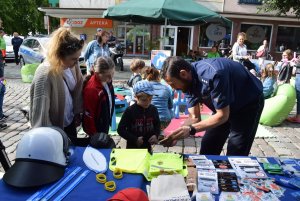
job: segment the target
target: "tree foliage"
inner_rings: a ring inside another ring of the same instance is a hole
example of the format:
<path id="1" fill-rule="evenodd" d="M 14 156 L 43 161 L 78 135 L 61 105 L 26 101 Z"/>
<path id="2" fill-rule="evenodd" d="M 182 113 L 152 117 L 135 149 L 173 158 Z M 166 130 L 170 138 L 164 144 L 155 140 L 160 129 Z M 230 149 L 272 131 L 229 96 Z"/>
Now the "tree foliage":
<path id="1" fill-rule="evenodd" d="M 44 14 L 38 10 L 38 7 L 48 7 L 48 0 L 0 0 L 0 17 L 3 22 L 2 25 L 6 33 L 11 34 L 15 31 L 22 35 L 27 35 L 31 32 L 32 34 L 41 33 L 46 33 L 47 31 L 44 27 Z"/>
<path id="2" fill-rule="evenodd" d="M 289 11 L 294 14 L 295 14 L 297 18 L 300 18 L 300 5 L 299 0 L 259 0 L 263 2 L 263 4 L 261 8 L 260 6 L 260 11 L 268 12 L 275 11 L 278 16 L 283 15 L 287 15 L 287 14 Z"/>

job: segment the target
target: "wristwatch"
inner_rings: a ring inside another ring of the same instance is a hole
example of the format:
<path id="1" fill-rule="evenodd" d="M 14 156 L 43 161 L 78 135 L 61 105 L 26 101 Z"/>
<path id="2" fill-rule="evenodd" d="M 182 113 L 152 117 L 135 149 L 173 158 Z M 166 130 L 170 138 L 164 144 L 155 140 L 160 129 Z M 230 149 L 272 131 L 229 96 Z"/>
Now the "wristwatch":
<path id="1" fill-rule="evenodd" d="M 196 134 L 196 130 L 195 127 L 194 127 L 191 125 L 189 125 L 190 130 L 189 131 L 189 135 L 195 136 L 194 135 Z"/>

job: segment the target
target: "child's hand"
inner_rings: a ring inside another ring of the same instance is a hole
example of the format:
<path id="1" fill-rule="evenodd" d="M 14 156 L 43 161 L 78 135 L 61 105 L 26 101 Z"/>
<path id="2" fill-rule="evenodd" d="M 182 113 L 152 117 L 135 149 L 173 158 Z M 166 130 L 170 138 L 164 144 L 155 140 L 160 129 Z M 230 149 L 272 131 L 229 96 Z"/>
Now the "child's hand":
<path id="1" fill-rule="evenodd" d="M 136 143 L 138 147 L 141 147 L 144 142 L 143 141 L 143 137 L 141 136 L 140 138 L 139 136 Z"/>
<path id="2" fill-rule="evenodd" d="M 151 145 L 153 144 L 157 144 L 158 142 L 157 136 L 155 135 L 153 135 L 153 137 L 152 135 L 148 141 Z"/>

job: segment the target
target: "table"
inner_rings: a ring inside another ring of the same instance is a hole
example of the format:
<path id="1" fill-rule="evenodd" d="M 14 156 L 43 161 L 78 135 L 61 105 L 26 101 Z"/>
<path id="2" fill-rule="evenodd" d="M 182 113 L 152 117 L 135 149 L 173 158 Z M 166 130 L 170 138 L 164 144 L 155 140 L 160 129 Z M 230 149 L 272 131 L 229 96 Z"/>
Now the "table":
<path id="1" fill-rule="evenodd" d="M 134 187 L 143 189 L 145 192 L 145 188 L 148 183 L 142 175 L 136 174 L 126 174 L 125 172 L 123 179 L 119 180 L 114 179 L 110 170 L 108 170 L 106 174 L 109 180 L 113 180 L 117 183 L 117 188 L 115 192 L 109 192 L 104 189 L 102 184 L 96 182 L 95 177 L 95 173 L 91 172 L 89 174 L 77 187 L 70 192 L 64 200 L 68 200 L 72 201 L 77 200 L 87 200 L 91 201 L 95 200 L 99 201 L 106 200 L 114 195 L 116 192 L 125 188 Z M 11 187 L 7 185 L 0 179 L 0 200 L 11 200 L 16 201 L 21 200 L 25 200 L 35 193 L 39 189 L 18 189 Z M 72 163 L 71 161 L 70 166 L 80 166 L 84 168 L 82 169 L 87 169 L 82 159 L 84 148 L 80 147 L 75 147 L 75 154 L 72 158 Z M 295 192 L 296 190 L 291 189 L 284 187 L 286 190 L 284 196 L 279 199 L 284 200 L 290 201 L 291 200 L 295 200 L 290 194 L 291 192 Z M 227 156 L 216 156 L 208 155 L 207 158 L 213 160 L 227 160 Z M 100 151 L 102 152 L 108 161 L 110 155 L 111 149 L 101 149 Z M 275 158 L 267 158 L 272 163 L 276 163 Z M 268 175 L 271 177 L 273 175 Z"/>
<path id="2" fill-rule="evenodd" d="M 142 175 L 138 174 L 124 174 L 122 179 L 120 180 L 113 178 L 112 171 L 108 170 L 106 173 L 108 180 L 113 180 L 116 182 L 117 188 L 115 192 L 109 192 L 104 189 L 103 185 L 95 181 L 95 172 L 90 172 L 86 178 L 72 191 L 68 194 L 64 200 L 68 200 L 72 201 L 79 200 L 97 201 L 106 200 L 111 197 L 117 192 L 122 189 L 133 187 L 140 188 L 145 190 L 146 181 Z M 0 180 L 0 201 L 16 201 L 20 200 L 24 201 L 32 195 L 39 189 L 19 189 L 9 186 L 2 181 L 4 180 Z M 73 160 L 70 164 L 70 166 L 79 166 L 83 168 L 83 169 L 87 169 L 82 159 L 83 151 L 84 153 L 85 148 L 79 147 L 75 147 L 75 154 Z M 101 151 L 106 158 L 108 163 L 109 160 L 111 149 L 101 149 Z"/>

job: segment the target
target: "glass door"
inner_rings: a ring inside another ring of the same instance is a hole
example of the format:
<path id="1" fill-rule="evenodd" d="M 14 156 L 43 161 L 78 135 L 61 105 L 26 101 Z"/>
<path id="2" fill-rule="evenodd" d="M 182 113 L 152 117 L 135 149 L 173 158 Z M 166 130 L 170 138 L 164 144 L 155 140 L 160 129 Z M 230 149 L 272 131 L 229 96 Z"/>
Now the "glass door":
<path id="1" fill-rule="evenodd" d="M 176 55 L 177 37 L 177 31 L 178 27 L 176 26 L 166 26 L 166 29 L 165 26 L 161 26 L 161 33 L 162 37 L 161 44 L 161 49 L 166 50 L 171 50 L 171 55 Z"/>

